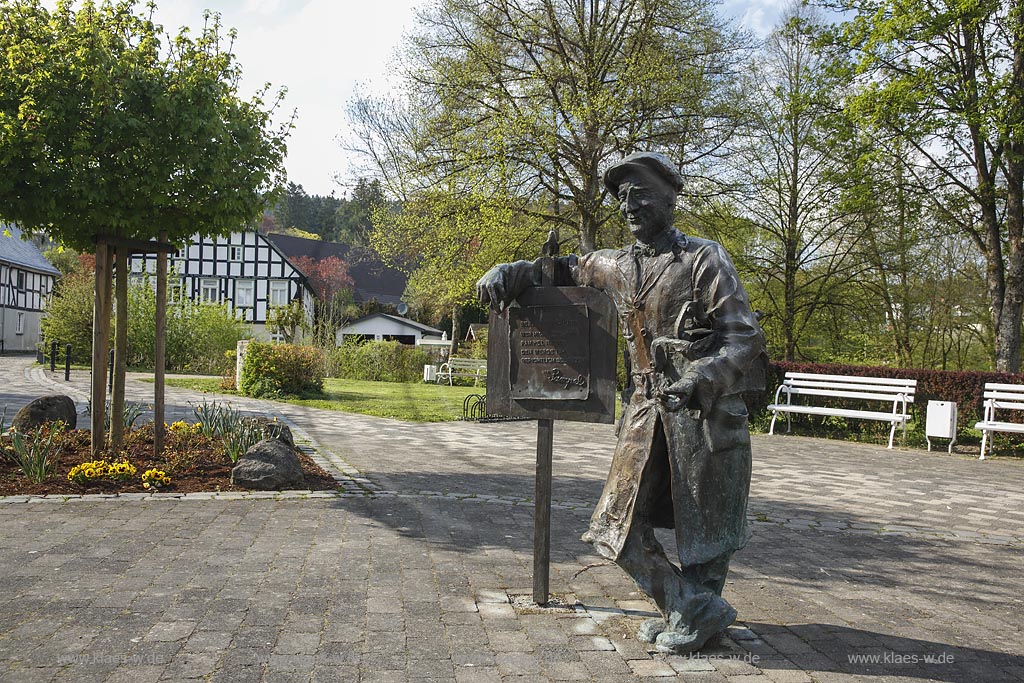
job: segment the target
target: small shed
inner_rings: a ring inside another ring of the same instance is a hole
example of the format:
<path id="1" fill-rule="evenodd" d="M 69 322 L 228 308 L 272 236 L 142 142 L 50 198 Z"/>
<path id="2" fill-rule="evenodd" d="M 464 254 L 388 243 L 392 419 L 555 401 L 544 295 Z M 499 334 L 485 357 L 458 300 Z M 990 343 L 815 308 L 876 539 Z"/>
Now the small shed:
<path id="1" fill-rule="evenodd" d="M 339 346 L 347 341 L 379 340 L 394 340 L 404 344 L 415 345 L 423 339 L 433 339 L 440 340 L 443 331 L 410 319 L 395 315 L 377 312 L 359 319 L 343 327 L 337 334 L 336 341 Z"/>

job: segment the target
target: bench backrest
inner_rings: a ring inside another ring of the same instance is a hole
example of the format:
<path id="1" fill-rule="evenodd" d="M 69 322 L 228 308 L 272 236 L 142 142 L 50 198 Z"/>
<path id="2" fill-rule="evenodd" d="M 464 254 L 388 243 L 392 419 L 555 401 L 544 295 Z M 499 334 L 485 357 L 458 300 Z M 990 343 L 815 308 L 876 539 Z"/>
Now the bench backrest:
<path id="1" fill-rule="evenodd" d="M 986 383 L 984 390 L 984 397 L 986 405 L 991 405 L 995 408 L 1024 410 L 1024 385 L 1019 385 L 995 383 Z"/>
<path id="2" fill-rule="evenodd" d="M 457 369 L 486 370 L 487 364 L 487 360 L 475 359 L 452 358 L 447 362 L 451 368 Z"/>
<path id="3" fill-rule="evenodd" d="M 913 403 L 917 380 L 909 379 L 830 375 L 810 373 L 787 372 L 783 381 L 784 393 L 788 390 L 791 395 L 803 395 L 885 401 L 904 400 L 908 403 Z"/>

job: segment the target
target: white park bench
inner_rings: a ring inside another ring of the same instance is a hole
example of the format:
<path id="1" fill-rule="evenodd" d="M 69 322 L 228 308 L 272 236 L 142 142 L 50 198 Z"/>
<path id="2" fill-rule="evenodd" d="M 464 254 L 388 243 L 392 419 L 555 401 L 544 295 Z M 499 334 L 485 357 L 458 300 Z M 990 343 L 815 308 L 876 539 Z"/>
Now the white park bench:
<path id="1" fill-rule="evenodd" d="M 891 423 L 888 448 L 892 449 L 896 426 L 902 426 L 905 440 L 907 423 L 910 417 L 908 406 L 914 401 L 917 380 L 787 372 L 775 395 L 774 403 L 767 407 L 774 412 L 769 433 L 773 435 L 776 419 L 780 413 L 785 413 L 787 418 L 787 432 L 791 426 L 791 417 L 793 413 L 873 420 Z M 818 397 L 857 400 L 875 403 L 891 404 L 891 410 L 887 411 L 808 405 L 803 403 L 794 403 L 794 399 L 813 399 Z"/>
<path id="2" fill-rule="evenodd" d="M 986 447 L 990 438 L 990 433 L 995 432 L 1024 433 L 1024 424 L 1015 422 L 997 421 L 996 416 L 996 410 L 1024 410 L 1024 385 L 1020 385 L 993 383 L 986 383 L 984 389 L 984 409 L 983 420 L 975 424 L 975 429 L 981 430 L 983 434 L 981 445 L 980 459 L 985 459 Z"/>
<path id="3" fill-rule="evenodd" d="M 453 377 L 474 377 L 474 387 L 480 379 L 486 380 L 487 368 L 487 360 L 456 358 L 453 357 L 441 365 L 435 378 L 437 383 L 447 380 L 451 386 L 453 383 Z"/>

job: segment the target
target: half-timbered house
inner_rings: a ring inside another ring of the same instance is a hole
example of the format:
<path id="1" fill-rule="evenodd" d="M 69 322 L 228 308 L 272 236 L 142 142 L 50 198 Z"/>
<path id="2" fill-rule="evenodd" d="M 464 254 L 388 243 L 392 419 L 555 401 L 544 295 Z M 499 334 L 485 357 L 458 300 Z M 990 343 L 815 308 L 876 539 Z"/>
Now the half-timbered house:
<path id="1" fill-rule="evenodd" d="M 35 351 L 41 339 L 40 325 L 46 300 L 53 291 L 55 279 L 61 273 L 48 262 L 33 241 L 23 240 L 21 231 L 14 226 L 0 225 L 0 352 L 21 351 Z"/>
<path id="2" fill-rule="evenodd" d="M 308 320 L 312 319 L 314 294 L 306 278 L 273 243 L 269 242 L 264 235 L 254 231 L 233 232 L 230 236 L 205 238 L 194 236 L 187 245 L 171 256 L 169 264 L 168 297 L 173 300 L 184 297 L 200 301 L 226 304 L 253 325 L 255 337 L 270 338 L 274 336 L 266 328 L 268 309 L 297 301 L 301 303 Z M 156 254 L 138 254 L 131 257 L 132 277 L 137 280 L 156 273 Z"/>

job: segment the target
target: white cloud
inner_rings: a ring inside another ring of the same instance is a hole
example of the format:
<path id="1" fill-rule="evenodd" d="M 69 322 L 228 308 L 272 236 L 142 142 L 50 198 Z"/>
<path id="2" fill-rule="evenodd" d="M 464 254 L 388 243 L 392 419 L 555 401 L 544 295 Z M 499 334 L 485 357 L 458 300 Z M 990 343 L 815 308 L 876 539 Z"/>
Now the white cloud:
<path id="1" fill-rule="evenodd" d="M 311 0 L 301 3 L 284 0 L 182 0 L 172 3 L 165 1 L 158 11 L 158 20 L 173 32 L 181 25 L 200 27 L 204 8 L 220 12 L 224 26 L 238 30 L 235 51 L 243 70 L 243 92 L 247 96 L 267 82 L 288 88 L 285 111 L 298 110 L 296 126 L 288 142 L 287 166 L 290 181 L 302 184 L 307 192 L 318 194 L 343 193 L 343 189 L 334 183 L 333 176 L 348 177 L 350 161 L 336 140 L 347 128 L 345 109 L 357 83 L 367 83 L 376 90 L 388 89 L 387 68 L 402 34 L 412 26 L 413 8 L 423 0 L 375 0 L 371 3 L 330 0 Z"/>

